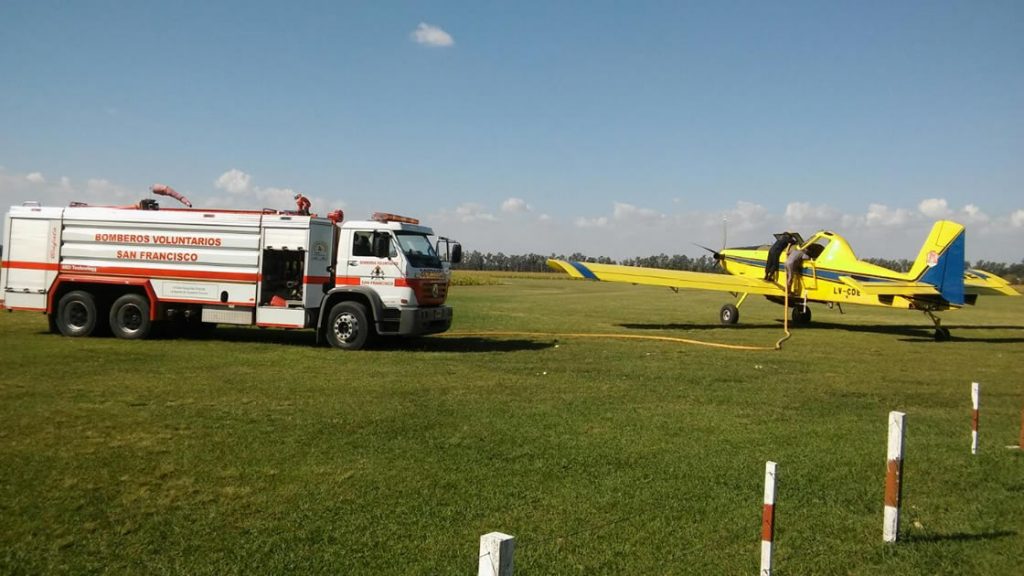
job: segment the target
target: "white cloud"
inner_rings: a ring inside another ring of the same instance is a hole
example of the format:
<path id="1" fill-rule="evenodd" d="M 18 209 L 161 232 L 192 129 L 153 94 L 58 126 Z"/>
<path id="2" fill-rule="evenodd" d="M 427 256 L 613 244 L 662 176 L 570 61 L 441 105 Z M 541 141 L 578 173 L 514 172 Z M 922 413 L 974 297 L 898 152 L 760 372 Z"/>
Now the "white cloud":
<path id="1" fill-rule="evenodd" d="M 25 178 L 28 181 L 35 184 L 40 184 L 45 183 L 45 179 L 43 175 L 39 172 L 33 172 L 26 175 Z"/>
<path id="2" fill-rule="evenodd" d="M 745 201 L 738 201 L 735 208 L 725 212 L 729 230 L 748 231 L 761 228 L 770 221 L 769 211 L 765 207 L 758 204 Z M 709 213 L 705 219 L 705 225 L 712 227 L 721 227 L 721 213 Z"/>
<path id="3" fill-rule="evenodd" d="M 482 205 L 470 202 L 459 205 L 455 210 L 455 214 L 459 221 L 466 223 L 477 221 L 497 221 L 494 215 L 486 211 Z"/>
<path id="4" fill-rule="evenodd" d="M 613 206 L 613 216 L 614 220 L 624 222 L 633 222 L 639 224 L 644 223 L 648 224 L 665 219 L 664 215 L 652 209 L 642 208 L 627 203 L 615 202 Z"/>
<path id="5" fill-rule="evenodd" d="M 213 196 L 199 199 L 194 203 L 198 206 L 212 208 L 257 209 L 263 208 L 279 210 L 294 210 L 296 206 L 295 197 L 297 191 L 289 187 L 260 187 L 251 175 L 233 167 L 219 176 L 214 182 L 214 188 L 227 192 L 227 195 Z M 333 210 L 346 207 L 345 202 L 320 196 L 304 194 L 310 200 L 312 213 L 323 215 Z"/>
<path id="6" fill-rule="evenodd" d="M 959 218 L 965 224 L 982 224 L 990 221 L 990 217 L 977 206 L 973 204 L 967 204 L 961 210 Z"/>
<path id="7" fill-rule="evenodd" d="M 421 22 L 414 31 L 410 33 L 411 39 L 419 44 L 434 47 L 451 47 L 455 42 L 451 35 L 439 27 L 429 24 Z"/>
<path id="8" fill-rule="evenodd" d="M 238 169 L 232 168 L 218 177 L 214 184 L 216 188 L 226 191 L 233 194 L 238 194 L 243 193 L 249 190 L 251 179 L 250 175 Z"/>
<path id="9" fill-rule="evenodd" d="M 934 219 L 941 219 L 949 217 L 952 213 L 945 199 L 937 198 L 932 198 L 921 201 L 918 206 L 918 210 L 927 217 Z"/>
<path id="10" fill-rule="evenodd" d="M 520 198 L 510 197 L 503 202 L 501 206 L 501 211 L 508 213 L 518 213 L 529 212 L 533 209 L 526 201 Z"/>
<path id="11" fill-rule="evenodd" d="M 1024 209 L 1018 209 L 1011 214 L 1009 218 L 1011 225 L 1015 228 L 1024 228 Z"/>
<path id="12" fill-rule="evenodd" d="M 905 225 L 911 220 L 909 211 L 905 209 L 901 208 L 892 209 L 883 204 L 871 203 L 868 208 L 868 211 L 865 217 L 865 224 L 869 227 L 897 227 Z"/>
<path id="13" fill-rule="evenodd" d="M 791 202 L 786 207 L 784 217 L 787 224 L 797 226 L 823 226 L 835 221 L 839 216 L 839 212 L 835 209 L 826 205 L 815 205 L 805 202 Z"/>
<path id="14" fill-rule="evenodd" d="M 603 216 L 594 218 L 577 217 L 574 221 L 574 223 L 577 228 L 604 228 L 608 226 L 610 220 L 606 217 Z"/>

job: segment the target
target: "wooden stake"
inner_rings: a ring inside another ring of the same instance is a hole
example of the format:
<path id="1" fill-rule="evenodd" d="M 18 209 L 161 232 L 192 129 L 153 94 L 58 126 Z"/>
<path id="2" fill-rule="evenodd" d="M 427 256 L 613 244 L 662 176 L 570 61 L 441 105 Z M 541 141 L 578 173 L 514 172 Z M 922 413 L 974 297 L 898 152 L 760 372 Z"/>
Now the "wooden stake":
<path id="1" fill-rule="evenodd" d="M 901 484 L 903 469 L 903 456 L 905 420 L 905 413 L 894 411 L 889 413 L 887 457 L 887 468 L 885 494 L 883 528 L 883 541 L 888 542 L 896 542 L 899 530 L 899 517 L 902 489 Z"/>
<path id="2" fill-rule="evenodd" d="M 513 557 L 515 545 L 515 540 L 513 536 L 497 532 L 491 532 L 480 537 L 480 551 L 478 567 L 478 576 L 513 576 Z"/>
<path id="3" fill-rule="evenodd" d="M 761 537 L 761 553 L 760 576 L 771 576 L 772 547 L 774 536 L 775 483 L 776 479 L 776 462 L 768 461 L 766 465 Z"/>
<path id="4" fill-rule="evenodd" d="M 978 450 L 978 437 L 980 412 L 979 408 L 980 402 L 980 384 L 974 381 L 971 388 L 972 408 L 972 415 L 971 426 L 972 430 L 971 437 L 971 454 L 977 454 Z"/>

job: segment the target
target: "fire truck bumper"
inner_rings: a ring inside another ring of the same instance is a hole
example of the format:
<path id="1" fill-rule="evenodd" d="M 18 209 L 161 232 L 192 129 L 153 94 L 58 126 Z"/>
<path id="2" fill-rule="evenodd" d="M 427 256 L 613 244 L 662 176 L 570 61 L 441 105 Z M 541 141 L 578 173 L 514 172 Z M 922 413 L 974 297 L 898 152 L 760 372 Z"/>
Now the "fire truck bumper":
<path id="1" fill-rule="evenodd" d="M 439 306 L 435 307 L 402 310 L 400 318 L 399 334 L 408 336 L 438 333 L 446 331 L 450 328 L 453 315 L 452 307 L 447 306 Z"/>

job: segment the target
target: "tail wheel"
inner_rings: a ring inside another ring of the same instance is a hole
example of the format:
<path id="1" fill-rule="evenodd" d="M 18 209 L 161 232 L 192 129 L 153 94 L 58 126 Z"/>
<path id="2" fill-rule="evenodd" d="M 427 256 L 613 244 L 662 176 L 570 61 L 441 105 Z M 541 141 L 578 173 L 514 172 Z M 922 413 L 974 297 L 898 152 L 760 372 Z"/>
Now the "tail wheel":
<path id="1" fill-rule="evenodd" d="M 371 338 L 373 329 L 369 321 L 366 309 L 363 305 L 357 302 L 340 302 L 333 307 L 329 316 L 326 328 L 326 338 L 332 347 L 348 350 L 358 350 L 364 347 Z"/>
<path id="2" fill-rule="evenodd" d="M 117 299 L 112 306 L 110 311 L 109 320 L 111 330 L 116 337 L 126 339 L 142 339 L 147 337 L 151 331 L 152 325 L 150 318 L 150 306 L 147 298 L 137 294 L 125 294 Z"/>
<path id="3" fill-rule="evenodd" d="M 83 337 L 92 335 L 96 328 L 97 320 L 97 309 L 95 299 L 89 292 L 78 290 L 68 293 L 60 299 L 55 324 L 60 333 L 69 337 Z"/>
<path id="4" fill-rule="evenodd" d="M 734 304 L 725 304 L 720 311 L 720 319 L 722 324 L 727 325 L 733 325 L 737 323 L 739 319 L 739 310 Z"/>
<path id="5" fill-rule="evenodd" d="M 811 320 L 811 309 L 803 305 L 797 305 L 792 310 L 792 322 L 797 325 L 809 324 Z"/>

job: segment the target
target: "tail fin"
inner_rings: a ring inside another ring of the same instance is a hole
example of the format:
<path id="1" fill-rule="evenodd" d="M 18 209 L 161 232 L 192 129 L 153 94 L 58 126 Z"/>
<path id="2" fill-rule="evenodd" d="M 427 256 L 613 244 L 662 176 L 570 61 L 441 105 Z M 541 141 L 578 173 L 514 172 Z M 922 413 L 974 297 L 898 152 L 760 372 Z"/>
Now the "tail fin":
<path id="1" fill-rule="evenodd" d="M 932 284 L 939 290 L 943 298 L 951 304 L 958 305 L 964 304 L 965 238 L 965 230 L 962 225 L 951 221 L 939 221 L 934 224 L 909 273 L 911 279 Z"/>

